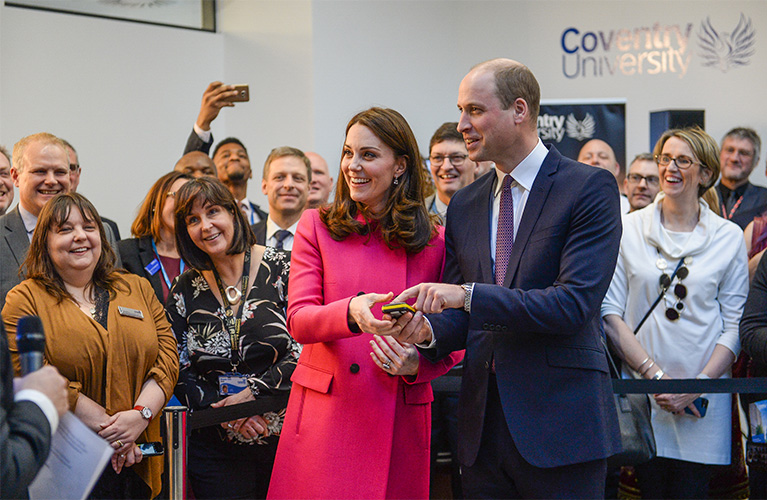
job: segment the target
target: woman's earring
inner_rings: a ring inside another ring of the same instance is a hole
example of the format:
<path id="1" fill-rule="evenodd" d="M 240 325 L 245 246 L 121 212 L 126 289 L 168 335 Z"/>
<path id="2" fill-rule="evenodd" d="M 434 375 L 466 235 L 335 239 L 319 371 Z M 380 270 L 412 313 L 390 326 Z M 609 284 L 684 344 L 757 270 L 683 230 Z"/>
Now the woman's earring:
<path id="1" fill-rule="evenodd" d="M 393 183 L 395 186 L 399 184 L 399 178 L 397 177 L 395 177 L 393 181 Z"/>

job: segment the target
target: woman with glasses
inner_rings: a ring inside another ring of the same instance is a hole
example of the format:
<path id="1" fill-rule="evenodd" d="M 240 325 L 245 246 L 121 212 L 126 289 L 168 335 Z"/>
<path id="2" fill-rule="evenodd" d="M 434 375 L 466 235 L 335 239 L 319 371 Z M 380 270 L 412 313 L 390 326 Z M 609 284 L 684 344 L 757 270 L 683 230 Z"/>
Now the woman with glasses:
<path id="1" fill-rule="evenodd" d="M 727 377 L 739 351 L 738 325 L 748 289 L 746 252 L 741 230 L 735 224 L 716 216 L 701 198 L 717 179 L 720 172 L 719 151 L 716 142 L 700 128 L 666 130 L 655 146 L 655 158 L 659 168 L 661 192 L 650 206 L 625 217 L 620 252 L 613 280 L 603 303 L 602 312 L 608 339 L 623 361 L 623 376 L 650 379 L 713 379 Z M 652 424 L 657 446 L 657 458 L 634 468 L 643 498 L 706 498 L 713 464 L 730 464 L 731 446 L 731 394 L 655 394 L 651 396 Z"/>
<path id="2" fill-rule="evenodd" d="M 160 177 L 149 190 L 131 227 L 134 238 L 119 241 L 117 247 L 124 268 L 131 273 L 144 277 L 149 281 L 159 301 L 164 305 L 174 279 L 183 272 L 185 267 L 176 247 L 174 214 L 175 204 L 175 194 L 184 184 L 193 179 L 190 175 L 174 171 Z"/>

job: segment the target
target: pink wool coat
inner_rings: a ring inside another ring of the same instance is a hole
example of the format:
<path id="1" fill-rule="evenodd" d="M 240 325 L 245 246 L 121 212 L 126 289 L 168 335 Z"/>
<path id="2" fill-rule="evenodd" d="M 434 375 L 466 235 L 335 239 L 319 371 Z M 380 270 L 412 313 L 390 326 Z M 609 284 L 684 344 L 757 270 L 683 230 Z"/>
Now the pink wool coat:
<path id="1" fill-rule="evenodd" d="M 423 251 L 411 256 L 403 250 L 390 250 L 378 235 L 368 236 L 351 235 L 341 242 L 333 240 L 315 210 L 306 210 L 299 224 L 292 252 L 288 315 L 288 326 L 291 333 L 304 347 L 292 378 L 293 385 L 278 449 L 268 496 L 272 499 L 331 498 L 428 498 L 430 433 L 432 391 L 429 381 L 444 373 L 464 356 L 457 352 L 435 365 L 421 357 L 418 376 L 410 381 L 384 373 L 371 359 L 370 333 L 354 334 L 347 325 L 347 311 L 350 300 L 360 292 L 397 293 L 410 286 L 427 281 L 439 281 L 444 261 L 444 237 L 442 228 Z M 373 311 L 377 318 L 381 316 L 379 303 Z"/>

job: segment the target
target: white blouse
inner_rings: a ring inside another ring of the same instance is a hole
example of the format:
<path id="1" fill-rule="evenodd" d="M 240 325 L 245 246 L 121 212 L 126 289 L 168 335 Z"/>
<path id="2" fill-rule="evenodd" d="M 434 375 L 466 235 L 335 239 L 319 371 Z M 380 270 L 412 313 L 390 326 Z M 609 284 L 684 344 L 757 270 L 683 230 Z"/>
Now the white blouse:
<path id="1" fill-rule="evenodd" d="M 667 264 L 664 272 L 670 277 L 681 258 L 687 261 L 688 276 L 681 280 L 674 278 L 672 285 L 637 334 L 637 338 L 657 365 L 672 378 L 695 378 L 709 361 L 717 344 L 723 345 L 737 355 L 740 349 L 738 326 L 748 290 L 747 256 L 743 234 L 738 226 L 714 214 L 704 202 L 700 201 L 700 221 L 691 233 L 677 233 L 666 230 L 660 223 L 660 206 L 664 196 L 660 193 L 653 204 L 624 217 L 622 240 L 614 277 L 602 305 L 602 316 L 619 315 L 633 331 L 659 294 L 663 263 Z M 701 419 L 687 415 L 674 415 L 659 408 L 652 397 L 652 422 L 656 440 L 658 456 L 706 464 L 730 464 L 731 396 L 727 394 L 708 394 L 709 404 L 706 416 Z M 680 301 L 674 294 L 674 287 L 680 281 L 687 289 L 679 319 L 673 322 L 666 317 L 666 309 L 675 306 Z M 624 364 L 624 377 L 637 376 Z"/>

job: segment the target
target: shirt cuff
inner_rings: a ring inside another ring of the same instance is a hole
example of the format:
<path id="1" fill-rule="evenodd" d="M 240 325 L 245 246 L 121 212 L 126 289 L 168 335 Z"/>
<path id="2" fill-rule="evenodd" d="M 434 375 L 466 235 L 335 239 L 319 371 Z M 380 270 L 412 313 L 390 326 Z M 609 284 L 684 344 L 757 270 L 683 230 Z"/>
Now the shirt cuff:
<path id="1" fill-rule="evenodd" d="M 30 401 L 37 405 L 43 412 L 49 422 L 51 429 L 51 436 L 55 433 L 59 423 L 59 416 L 53 403 L 46 395 L 39 391 L 31 389 L 24 389 L 14 395 L 14 402 L 25 401 Z"/>
<path id="2" fill-rule="evenodd" d="M 197 124 L 196 121 L 193 126 L 193 129 L 195 133 L 202 141 L 206 143 L 210 142 L 211 136 L 211 132 L 210 130 L 206 131 L 202 130 Z"/>
<path id="3" fill-rule="evenodd" d="M 431 342 L 427 344 L 423 343 L 421 343 L 415 344 L 417 348 L 426 349 L 430 349 L 435 347 L 436 345 L 436 338 L 431 324 L 427 317 L 423 317 L 426 322 L 432 334 L 432 338 Z"/>

